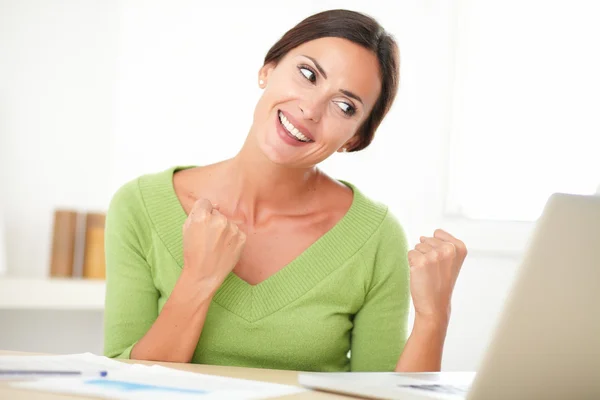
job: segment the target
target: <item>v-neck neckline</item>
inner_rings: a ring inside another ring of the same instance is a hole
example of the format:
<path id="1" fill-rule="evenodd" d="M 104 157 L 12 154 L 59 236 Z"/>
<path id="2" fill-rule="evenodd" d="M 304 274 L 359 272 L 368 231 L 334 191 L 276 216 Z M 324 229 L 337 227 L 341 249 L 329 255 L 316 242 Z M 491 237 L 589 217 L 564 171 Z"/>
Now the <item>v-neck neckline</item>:
<path id="1" fill-rule="evenodd" d="M 213 301 L 248 321 L 253 322 L 283 307 L 301 296 L 354 255 L 378 227 L 387 211 L 386 207 L 368 200 L 355 186 L 345 181 L 340 181 L 353 191 L 353 199 L 351 205 L 343 217 L 329 230 L 313 243 L 293 260 L 276 272 L 256 285 L 248 283 L 233 272 L 229 273 L 213 298 Z M 160 238 L 178 265 L 183 268 L 183 239 L 182 226 L 188 217 L 174 189 L 173 178 L 176 171 L 195 167 L 191 166 L 176 166 L 156 175 L 146 175 L 140 179 L 140 188 L 150 218 Z"/>

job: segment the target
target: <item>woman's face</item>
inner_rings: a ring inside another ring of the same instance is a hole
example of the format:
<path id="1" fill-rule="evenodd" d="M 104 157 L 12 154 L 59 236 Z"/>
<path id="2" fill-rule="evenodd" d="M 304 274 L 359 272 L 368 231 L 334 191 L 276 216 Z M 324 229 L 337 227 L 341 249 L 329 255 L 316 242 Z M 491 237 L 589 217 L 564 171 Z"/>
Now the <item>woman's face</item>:
<path id="1" fill-rule="evenodd" d="M 350 147 L 356 142 L 358 129 L 369 115 L 380 93 L 381 84 L 377 56 L 370 51 L 346 39 L 326 37 L 307 42 L 290 51 L 277 65 L 268 64 L 261 68 L 259 75 L 264 91 L 255 109 L 253 130 L 260 149 L 273 162 L 294 167 L 308 167 L 316 165 L 343 147 Z"/>

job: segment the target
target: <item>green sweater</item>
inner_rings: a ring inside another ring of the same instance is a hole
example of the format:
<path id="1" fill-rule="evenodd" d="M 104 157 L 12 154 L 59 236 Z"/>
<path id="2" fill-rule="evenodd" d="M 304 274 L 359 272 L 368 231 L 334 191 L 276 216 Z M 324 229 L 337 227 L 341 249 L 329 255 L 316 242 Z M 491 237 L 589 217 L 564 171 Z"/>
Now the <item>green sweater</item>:
<path id="1" fill-rule="evenodd" d="M 407 258 L 407 242 L 402 228 L 386 207 L 370 200 L 351 184 L 343 182 L 353 190 L 353 201 L 347 213 L 336 225 L 280 271 L 257 285 L 250 285 L 233 273 L 229 274 L 212 299 L 200 339 L 192 359 L 192 363 L 310 371 L 392 371 L 406 342 L 409 305 L 409 274 Z M 107 213 L 105 240 L 107 274 L 104 331 L 104 352 L 109 357 L 129 358 L 132 347 L 151 327 L 171 293 L 182 269 L 182 227 L 187 217 L 175 193 L 172 181 L 175 167 L 159 173 L 145 175 L 122 186 L 113 197 Z M 164 339 L 176 341 L 176 337 Z"/>

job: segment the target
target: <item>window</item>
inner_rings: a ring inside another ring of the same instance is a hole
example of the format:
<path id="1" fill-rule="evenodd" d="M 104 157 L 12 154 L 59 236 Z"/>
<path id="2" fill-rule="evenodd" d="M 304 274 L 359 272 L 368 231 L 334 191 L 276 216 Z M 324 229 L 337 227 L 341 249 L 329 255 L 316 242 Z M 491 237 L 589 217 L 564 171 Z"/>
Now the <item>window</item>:
<path id="1" fill-rule="evenodd" d="M 526 0 L 497 2 L 457 1 L 455 48 L 455 76 L 451 109 L 452 118 L 448 194 L 446 204 L 446 214 L 449 220 L 463 221 L 463 230 L 472 230 L 472 235 L 477 235 L 482 248 L 493 239 L 506 242 L 513 235 L 516 244 L 522 242 L 522 235 L 527 235 L 551 192 L 594 194 L 600 185 L 600 72 L 600 53 L 597 48 L 600 28 L 595 19 L 600 6 L 591 1 L 553 2 Z M 495 231 L 485 239 L 481 237 L 491 230 Z"/>

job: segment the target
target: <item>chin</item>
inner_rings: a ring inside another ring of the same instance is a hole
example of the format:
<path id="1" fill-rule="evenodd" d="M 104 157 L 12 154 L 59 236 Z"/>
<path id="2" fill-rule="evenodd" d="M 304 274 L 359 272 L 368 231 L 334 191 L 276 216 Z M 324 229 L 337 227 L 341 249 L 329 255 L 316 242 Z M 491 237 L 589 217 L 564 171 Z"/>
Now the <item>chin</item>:
<path id="1" fill-rule="evenodd" d="M 290 167 L 295 165 L 294 160 L 295 157 L 287 151 L 276 145 L 272 145 L 263 141 L 259 144 L 259 148 L 262 154 L 270 161 L 275 164 L 282 166 L 290 166 Z"/>

